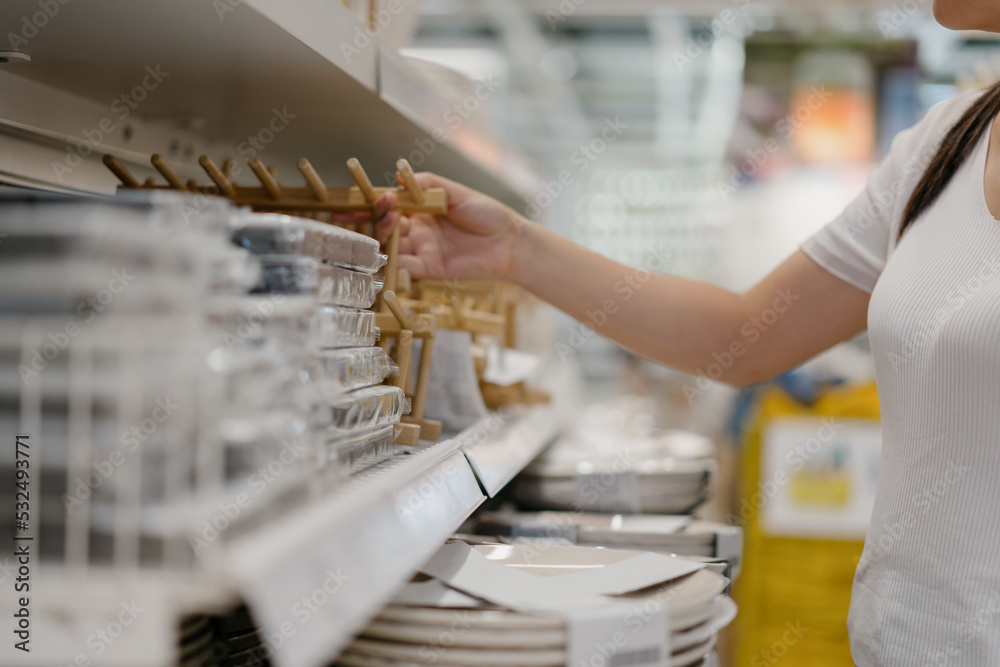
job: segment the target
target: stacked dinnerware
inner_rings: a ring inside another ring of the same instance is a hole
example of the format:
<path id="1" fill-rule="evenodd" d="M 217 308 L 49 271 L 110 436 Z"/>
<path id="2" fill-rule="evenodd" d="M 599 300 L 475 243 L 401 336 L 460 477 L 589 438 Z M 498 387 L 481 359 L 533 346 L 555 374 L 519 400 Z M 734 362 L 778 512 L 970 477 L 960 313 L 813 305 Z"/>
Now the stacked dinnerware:
<path id="1" fill-rule="evenodd" d="M 341 228 L 305 219 L 276 214 L 241 213 L 232 221 L 232 242 L 254 254 L 262 264 L 261 278 L 249 298 L 256 302 L 280 301 L 275 310 L 304 303 L 311 319 L 307 340 L 281 344 L 288 367 L 298 370 L 309 411 L 309 427 L 328 460 L 340 464 L 352 474 L 394 455 L 394 426 L 410 408 L 401 388 L 380 384 L 398 369 L 382 348 L 374 346 L 378 338 L 374 313 L 369 311 L 383 282 L 376 273 L 386 262 L 376 240 Z"/>
<path id="2" fill-rule="evenodd" d="M 522 508 L 532 510 L 580 510 L 623 513 L 649 513 L 682 514 L 690 512 L 709 497 L 716 468 L 713 441 L 697 434 L 675 430 L 662 431 L 652 426 L 651 417 L 641 403 L 625 400 L 614 406 L 593 408 L 579 420 L 572 432 L 556 441 L 521 474 L 515 486 L 515 498 Z"/>
<path id="3" fill-rule="evenodd" d="M 573 512 L 522 512 L 507 510 L 495 512 L 486 512 L 477 517 L 476 532 L 485 536 L 493 536 L 502 541 L 563 539 L 569 544 L 639 550 L 696 558 L 704 562 L 716 562 L 724 564 L 723 573 L 732 580 L 738 575 L 742 550 L 742 529 L 724 524 L 694 519 L 690 516 L 641 514 L 616 514 Z"/>
<path id="4" fill-rule="evenodd" d="M 409 584 L 361 633 L 339 657 L 336 664 L 348 667 L 400 667 L 404 665 L 499 666 L 521 665 L 539 667 L 561 667 L 568 664 L 571 635 L 565 613 L 537 611 L 528 613 L 498 606 L 446 587 L 440 581 L 426 579 Z M 665 662 L 672 667 L 709 665 L 718 632 L 734 619 L 737 606 L 724 594 L 729 580 L 705 568 L 692 573 L 646 588 L 605 599 L 608 604 L 626 603 L 633 609 L 655 609 L 662 604 L 667 610 L 670 656 Z M 603 567 L 640 554 L 633 552 L 583 547 L 530 547 L 499 545 L 480 545 L 473 547 L 490 560 L 526 572 L 548 577 Z M 610 664 L 648 664 L 625 645 Z"/>

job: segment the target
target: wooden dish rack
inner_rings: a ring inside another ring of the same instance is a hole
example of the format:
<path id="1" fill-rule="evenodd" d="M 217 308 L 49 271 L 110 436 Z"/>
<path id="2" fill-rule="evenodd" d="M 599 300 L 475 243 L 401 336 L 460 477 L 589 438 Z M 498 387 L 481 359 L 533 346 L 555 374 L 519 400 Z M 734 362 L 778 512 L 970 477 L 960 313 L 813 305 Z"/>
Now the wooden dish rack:
<path id="1" fill-rule="evenodd" d="M 424 416 L 434 342 L 437 329 L 465 330 L 475 335 L 491 336 L 511 348 L 516 347 L 516 309 L 520 295 L 516 287 L 498 282 L 413 280 L 407 270 L 398 267 L 399 233 L 398 225 L 385 245 L 386 259 L 384 287 L 374 307 L 381 335 L 378 345 L 388 352 L 399 367 L 399 374 L 385 382 L 400 387 L 411 401 L 411 411 L 396 427 L 396 443 L 403 445 L 417 445 L 420 439 L 435 441 L 441 438 L 442 423 Z M 342 223 L 331 220 L 334 213 L 370 211 L 383 192 L 395 192 L 399 213 L 406 215 L 421 213 L 444 215 L 448 210 L 447 196 L 443 188 L 420 188 L 409 163 L 401 158 L 396 164 L 400 187 L 374 187 L 359 161 L 352 157 L 346 164 L 356 185 L 348 188 L 328 188 L 307 159 L 299 159 L 297 166 L 307 185 L 292 188 L 278 184 L 274 168 L 265 166 L 257 156 L 252 157 L 246 162 L 261 185 L 242 187 L 229 179 L 236 164 L 231 159 L 219 167 L 205 154 L 198 161 L 212 183 L 204 186 L 192 180 L 183 181 L 161 155 L 153 154 L 150 161 L 154 169 L 165 178 L 166 185 L 157 184 L 151 177 L 140 183 L 114 156 L 104 155 L 103 162 L 121 181 L 120 189 L 170 189 L 211 196 L 226 196 L 238 206 L 250 207 L 253 211 L 282 213 L 339 225 L 373 237 L 375 231 L 371 223 Z M 502 387 L 482 380 L 486 365 L 486 348 L 473 345 L 473 359 L 485 405 L 494 409 L 514 404 L 549 402 L 549 396 L 519 383 Z M 414 339 L 422 340 L 416 374 L 410 374 Z"/>

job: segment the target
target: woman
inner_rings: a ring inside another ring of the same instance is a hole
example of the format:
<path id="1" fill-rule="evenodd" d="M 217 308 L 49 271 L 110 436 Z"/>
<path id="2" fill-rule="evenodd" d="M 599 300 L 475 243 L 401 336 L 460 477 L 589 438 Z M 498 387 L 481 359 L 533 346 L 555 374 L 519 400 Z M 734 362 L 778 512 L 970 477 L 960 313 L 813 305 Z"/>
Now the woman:
<path id="1" fill-rule="evenodd" d="M 743 386 L 771 378 L 868 328 L 875 362 L 883 420 L 882 462 L 874 512 L 855 579 L 848 622 L 854 660 L 860 665 L 1000 665 L 1000 281 L 1000 130 L 1000 85 L 981 93 L 966 94 L 934 107 L 918 125 L 898 135 L 887 158 L 870 176 L 866 190 L 835 219 L 745 295 L 670 276 L 655 276 L 626 298 L 612 288 L 632 271 L 552 234 L 488 197 L 430 173 L 417 175 L 422 186 L 447 189 L 448 215 L 399 217 L 389 194 L 375 208 L 379 233 L 383 240 L 398 223 L 401 229 L 401 265 L 417 277 L 499 279 L 516 283 L 584 322 L 597 310 L 609 315 L 598 331 L 637 354 L 687 372 L 703 370 L 744 340 L 740 328 L 784 297 L 787 306 L 777 321 L 732 359 L 720 380 Z M 973 0 L 935 0 L 935 15 L 946 27 L 1000 31 L 1000 4 Z"/>

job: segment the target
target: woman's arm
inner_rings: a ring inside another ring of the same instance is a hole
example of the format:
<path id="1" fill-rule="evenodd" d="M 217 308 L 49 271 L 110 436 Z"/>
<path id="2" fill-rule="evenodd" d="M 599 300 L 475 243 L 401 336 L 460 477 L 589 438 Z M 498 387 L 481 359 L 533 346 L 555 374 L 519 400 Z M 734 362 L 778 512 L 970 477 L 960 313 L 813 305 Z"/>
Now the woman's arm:
<path id="1" fill-rule="evenodd" d="M 434 174 L 424 173 L 416 175 L 422 187 L 444 187 L 450 200 L 447 216 L 416 215 L 405 217 L 396 213 L 391 193 L 377 202 L 375 213 L 379 238 L 384 240 L 398 224 L 401 231 L 400 264 L 419 278 L 450 279 L 497 279 L 515 282 L 640 356 L 691 373 L 700 373 L 737 385 L 753 384 L 781 373 L 865 329 L 869 294 L 828 273 L 799 250 L 747 293 L 740 295 L 712 285 L 630 268 L 593 253 L 529 221 L 493 199 Z M 656 253 L 652 250 L 650 268 L 655 270 Z"/>
<path id="2" fill-rule="evenodd" d="M 538 226 L 528 224 L 520 236 L 514 269 L 508 279 L 522 286 L 640 356 L 689 373 L 703 373 L 732 384 L 747 385 L 773 377 L 865 329 L 869 295 L 834 276 L 798 250 L 750 291 L 739 295 L 713 285 L 631 269 L 589 251 Z"/>

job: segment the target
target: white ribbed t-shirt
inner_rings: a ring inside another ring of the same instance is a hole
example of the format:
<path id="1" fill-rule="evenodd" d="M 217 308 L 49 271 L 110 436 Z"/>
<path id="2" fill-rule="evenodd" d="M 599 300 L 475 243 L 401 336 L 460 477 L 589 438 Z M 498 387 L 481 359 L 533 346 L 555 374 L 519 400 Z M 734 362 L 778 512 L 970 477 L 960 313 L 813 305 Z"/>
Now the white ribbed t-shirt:
<path id="1" fill-rule="evenodd" d="M 903 208 L 945 133 L 977 97 L 971 92 L 934 107 L 916 127 L 898 134 L 887 157 L 870 176 L 865 191 L 836 219 L 801 246 L 804 252 L 833 274 L 871 294 L 867 321 L 881 405 L 883 440 L 875 506 L 855 578 L 848 624 L 853 658 L 857 664 L 908 667 L 927 665 L 1000 666 L 1000 223 L 991 216 L 985 201 L 984 171 L 989 138 L 988 130 L 935 203 L 898 238 Z"/>

